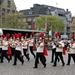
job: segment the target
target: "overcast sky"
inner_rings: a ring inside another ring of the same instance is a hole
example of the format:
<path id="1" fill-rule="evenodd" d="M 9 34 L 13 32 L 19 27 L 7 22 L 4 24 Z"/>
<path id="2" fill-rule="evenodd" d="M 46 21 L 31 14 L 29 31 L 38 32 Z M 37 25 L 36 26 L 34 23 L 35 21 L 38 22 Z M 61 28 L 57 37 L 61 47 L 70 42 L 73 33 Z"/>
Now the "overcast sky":
<path id="1" fill-rule="evenodd" d="M 55 6 L 56 8 L 56 6 L 60 8 L 62 8 L 66 10 L 66 9 L 70 9 L 68 10 L 71 11 L 73 17 L 75 14 L 75 0 L 14 0 L 16 6 L 18 11 L 20 10 L 29 9 L 29 8 L 34 6 L 32 5 L 36 3 L 39 4 L 43 4 L 51 6 Z"/>

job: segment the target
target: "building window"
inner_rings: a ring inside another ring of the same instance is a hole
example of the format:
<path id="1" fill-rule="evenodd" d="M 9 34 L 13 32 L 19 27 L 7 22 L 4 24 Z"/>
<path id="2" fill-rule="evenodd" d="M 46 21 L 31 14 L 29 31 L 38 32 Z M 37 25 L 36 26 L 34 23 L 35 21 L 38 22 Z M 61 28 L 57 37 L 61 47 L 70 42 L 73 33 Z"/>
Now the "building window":
<path id="1" fill-rule="evenodd" d="M 7 9 L 7 13 L 10 13 L 10 9 Z"/>
<path id="2" fill-rule="evenodd" d="M 46 14 L 50 14 L 49 9 L 48 11 L 47 9 Z"/>
<path id="3" fill-rule="evenodd" d="M 2 14 L 3 16 L 5 12 L 5 8 L 2 8 Z"/>
<path id="4" fill-rule="evenodd" d="M 71 14 L 70 13 L 69 18 L 71 18 Z"/>
<path id="5" fill-rule="evenodd" d="M 5 8 L 2 8 L 2 12 L 5 12 Z"/>
<path id="6" fill-rule="evenodd" d="M 31 21 L 31 18 L 28 18 L 28 21 Z"/>
<path id="7" fill-rule="evenodd" d="M 9 0 L 7 2 L 7 7 L 10 7 L 11 5 L 11 1 Z"/>
<path id="8" fill-rule="evenodd" d="M 33 22 L 35 22 L 35 18 L 34 17 Z"/>
<path id="9" fill-rule="evenodd" d="M 15 13 L 15 10 L 12 10 L 12 13 Z"/>
<path id="10" fill-rule="evenodd" d="M 25 19 L 24 17 L 23 22 L 26 22 L 26 18 Z"/>
<path id="11" fill-rule="evenodd" d="M 30 10 L 29 13 L 30 15 L 33 14 L 33 11 Z"/>
<path id="12" fill-rule="evenodd" d="M 5 18 L 2 17 L 2 22 L 5 22 Z"/>

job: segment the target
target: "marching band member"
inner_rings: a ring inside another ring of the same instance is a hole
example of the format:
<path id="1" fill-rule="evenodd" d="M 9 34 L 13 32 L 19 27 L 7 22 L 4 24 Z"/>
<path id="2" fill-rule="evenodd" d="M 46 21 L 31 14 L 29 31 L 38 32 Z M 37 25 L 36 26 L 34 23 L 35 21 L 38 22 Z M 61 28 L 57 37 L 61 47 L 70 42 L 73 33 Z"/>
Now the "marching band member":
<path id="1" fill-rule="evenodd" d="M 37 48 L 35 60 L 35 63 L 33 68 L 38 68 L 38 63 L 40 57 L 40 60 L 44 66 L 44 69 L 46 67 L 46 63 L 44 59 L 43 58 L 44 55 L 43 54 L 44 45 L 44 41 L 42 37 L 40 40 L 40 43 L 35 45 L 38 45 L 36 46 Z"/>
<path id="2" fill-rule="evenodd" d="M 24 54 L 28 60 L 29 61 L 30 60 L 28 52 L 28 41 L 26 37 L 23 41 L 22 39 L 22 45 Z"/>
<path id="3" fill-rule="evenodd" d="M 14 56 L 14 64 L 12 65 L 17 65 L 17 57 L 22 63 L 23 66 L 24 62 L 24 61 L 22 57 L 23 56 L 22 53 L 23 55 L 22 46 L 19 38 L 17 38 L 16 41 L 16 46 Z"/>
<path id="4" fill-rule="evenodd" d="M 56 47 L 56 54 L 54 64 L 53 66 L 56 66 L 57 64 L 58 55 L 60 57 L 62 64 L 63 67 L 65 64 L 63 58 L 62 52 L 63 50 L 64 44 L 60 38 L 59 36 Z"/>
<path id="5" fill-rule="evenodd" d="M 29 44 L 30 51 L 31 53 L 34 57 L 35 59 L 35 53 L 34 55 L 33 49 L 34 37 L 33 39 L 32 35 L 30 35 Z"/>
<path id="6" fill-rule="evenodd" d="M 68 60 L 67 65 L 70 65 L 71 59 L 72 56 L 73 60 L 75 65 L 75 39 L 73 39 L 73 41 L 69 43 L 68 48 L 67 46 L 68 51 L 67 49 L 68 55 Z"/>
<path id="7" fill-rule="evenodd" d="M 9 56 L 11 61 L 12 59 L 13 51 L 12 50 L 12 38 L 11 36 L 8 40 L 10 47 L 12 54 L 10 55 Z"/>
<path id="8" fill-rule="evenodd" d="M 52 47 L 52 51 L 51 62 L 52 64 L 54 61 L 54 57 L 56 53 L 56 46 L 55 41 L 50 41 L 50 43 Z M 58 61 L 59 63 L 59 59 L 58 57 Z"/>
<path id="9" fill-rule="evenodd" d="M 6 37 L 5 36 L 2 42 L 2 48 L 1 59 L 1 63 L 3 63 L 3 58 L 5 57 L 8 61 L 9 64 L 10 60 L 11 59 L 9 59 L 7 54 L 8 46 L 8 41 Z"/>
<path id="10" fill-rule="evenodd" d="M 12 52 L 12 56 L 14 56 L 15 49 L 16 45 L 16 38 L 14 37 L 10 39 L 11 44 L 10 42 L 10 44 Z"/>

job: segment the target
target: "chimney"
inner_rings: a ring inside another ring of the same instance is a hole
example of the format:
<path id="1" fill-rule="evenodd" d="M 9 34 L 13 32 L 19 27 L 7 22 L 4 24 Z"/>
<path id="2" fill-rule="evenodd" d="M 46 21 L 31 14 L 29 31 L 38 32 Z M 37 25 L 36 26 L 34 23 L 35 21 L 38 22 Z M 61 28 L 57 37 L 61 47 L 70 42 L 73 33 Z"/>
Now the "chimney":
<path id="1" fill-rule="evenodd" d="M 66 13 L 67 12 L 70 10 L 66 9 Z"/>

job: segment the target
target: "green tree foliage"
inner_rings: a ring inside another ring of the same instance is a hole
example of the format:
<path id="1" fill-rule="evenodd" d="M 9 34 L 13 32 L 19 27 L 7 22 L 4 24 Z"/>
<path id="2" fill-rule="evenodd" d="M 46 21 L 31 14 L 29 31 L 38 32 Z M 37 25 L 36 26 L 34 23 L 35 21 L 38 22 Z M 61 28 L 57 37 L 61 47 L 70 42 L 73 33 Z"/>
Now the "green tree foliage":
<path id="1" fill-rule="evenodd" d="M 45 15 L 40 15 L 40 16 L 35 18 L 36 25 L 36 29 L 40 30 L 44 30 L 45 28 L 45 24 L 46 22 L 48 26 L 47 31 L 51 30 L 52 28 L 52 32 L 60 31 L 61 33 L 63 30 L 65 25 L 63 20 L 62 20 L 57 16 Z"/>
<path id="2" fill-rule="evenodd" d="M 27 29 L 28 27 L 28 23 L 24 22 L 23 19 L 24 15 L 20 13 L 15 13 L 13 14 L 7 14 L 3 17 L 4 19 L 2 23 L 2 27 L 5 28 L 23 28 Z"/>

